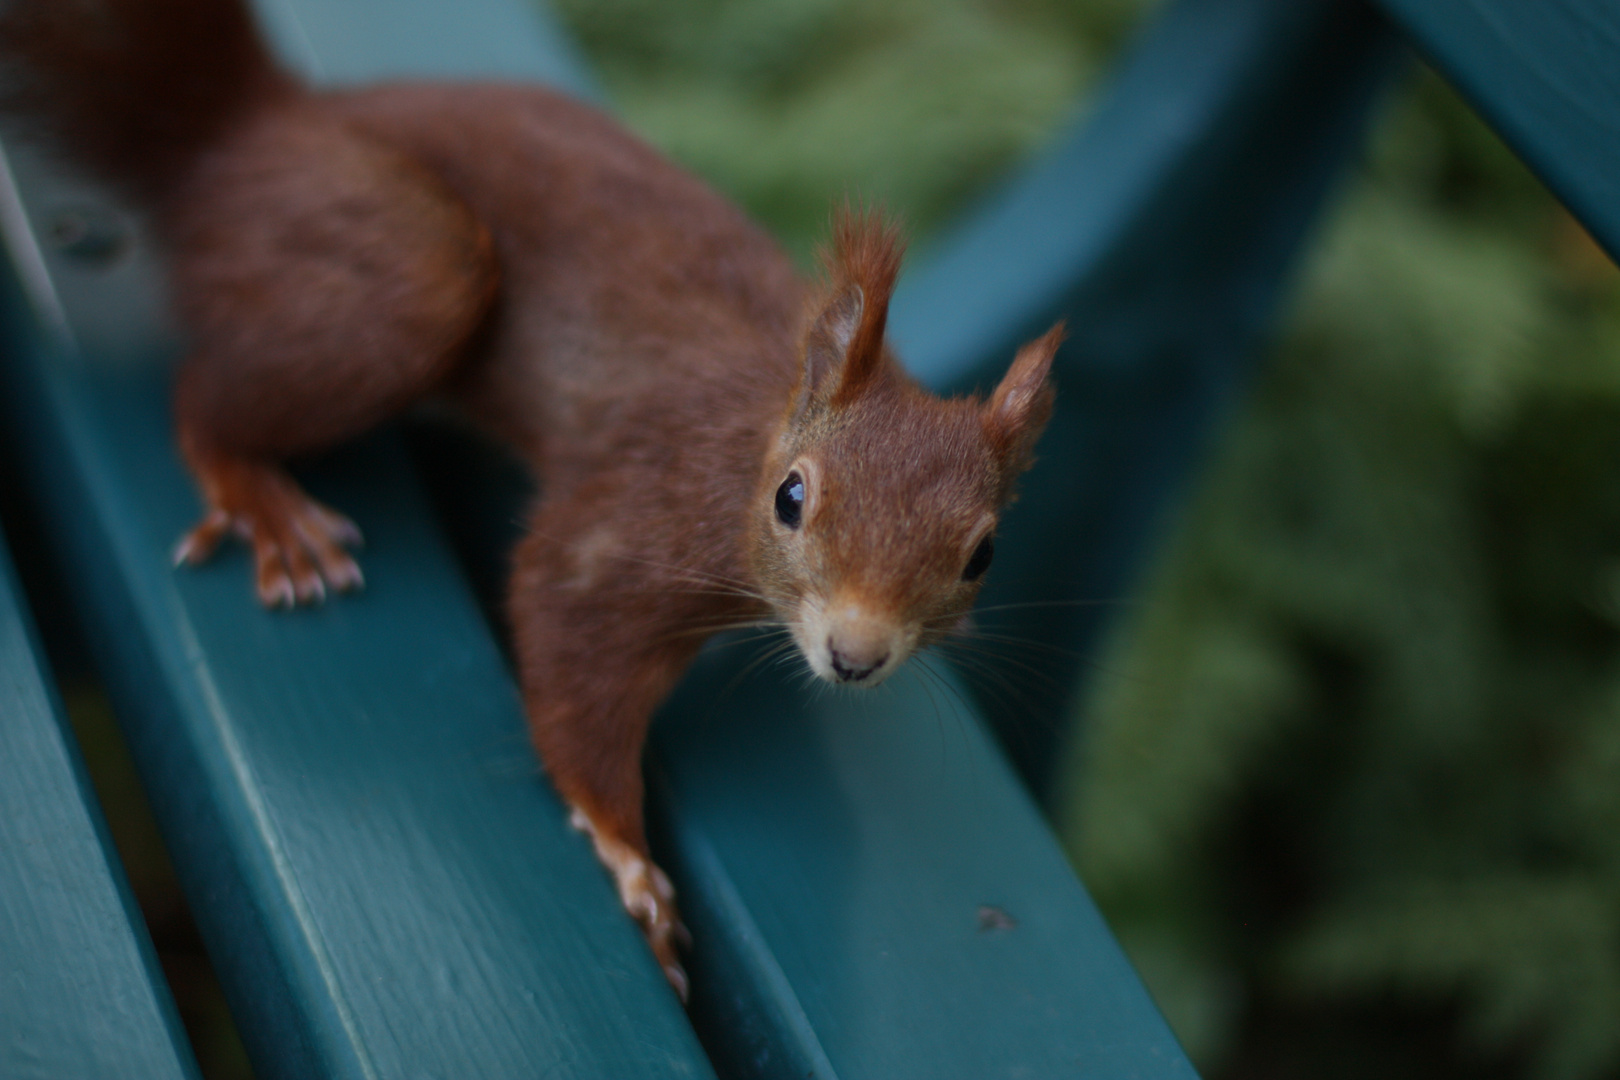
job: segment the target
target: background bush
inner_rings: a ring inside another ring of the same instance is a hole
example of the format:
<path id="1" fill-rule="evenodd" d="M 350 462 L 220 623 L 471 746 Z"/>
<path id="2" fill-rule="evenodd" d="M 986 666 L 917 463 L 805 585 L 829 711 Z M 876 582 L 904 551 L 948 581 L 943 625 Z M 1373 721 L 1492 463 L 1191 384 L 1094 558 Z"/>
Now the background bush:
<path id="1" fill-rule="evenodd" d="M 1620 1076 L 1620 429 L 1620 286 L 1611 264 L 1441 82 L 1419 74 L 1399 88 L 1305 266 L 1295 305 L 1245 407 L 1224 428 L 1199 487 L 1082 694 L 1060 823 L 1089 884 L 1200 1067 L 1215 1076 L 1517 1076 L 1572 1079 Z M 562 5 L 631 126 L 739 198 L 803 259 L 845 192 L 884 200 L 925 237 L 1069 116 L 1143 6 L 1133 0 L 691 0 L 568 0 Z"/>
<path id="2" fill-rule="evenodd" d="M 1524 1075 L 1549 1079 L 1620 1076 L 1620 470 L 1620 288 L 1608 261 L 1435 77 L 1408 87 L 1375 133 L 1369 161 L 1313 254 L 1282 343 L 1266 360 L 1255 394 L 1224 434 L 1192 507 L 1079 708 L 1083 726 L 1062 821 L 1079 865 L 1193 1051 L 1244 1074 L 1282 1072 L 1303 1053 L 1294 1032 L 1313 1031 L 1313 1075 Z M 1418 1016 L 1420 1035 L 1390 1039 L 1386 1030 Z"/>

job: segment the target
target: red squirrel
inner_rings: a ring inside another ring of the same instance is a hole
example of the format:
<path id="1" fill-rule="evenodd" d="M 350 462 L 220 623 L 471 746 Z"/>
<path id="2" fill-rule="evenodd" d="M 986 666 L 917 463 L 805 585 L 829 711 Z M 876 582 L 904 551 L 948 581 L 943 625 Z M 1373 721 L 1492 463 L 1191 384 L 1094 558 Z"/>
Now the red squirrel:
<path id="1" fill-rule="evenodd" d="M 992 557 L 995 528 L 1053 406 L 1049 369 L 1062 326 L 1023 347 L 989 398 L 938 399 L 905 375 L 883 337 L 901 257 L 899 232 L 873 213 L 837 215 L 821 285 L 804 282 L 778 246 L 733 205 L 591 107 L 533 85 L 404 83 L 315 92 L 275 64 L 242 0 L 13 0 L 0 17 L 6 108 L 149 215 L 167 254 L 175 306 L 188 340 L 173 394 L 179 448 L 202 493 L 204 516 L 177 546 L 178 563 L 204 562 L 229 535 L 251 546 L 259 601 L 289 608 L 361 585 L 355 525 L 302 491 L 283 463 L 328 448 L 425 398 L 447 401 L 508 444 L 531 466 L 541 490 L 514 555 L 507 601 L 529 728 L 547 772 L 608 870 L 674 988 L 685 998 L 673 889 L 647 853 L 640 758 L 650 719 L 709 635 L 735 624 L 785 625 L 814 675 L 833 683 L 872 687 L 967 615 Z"/>

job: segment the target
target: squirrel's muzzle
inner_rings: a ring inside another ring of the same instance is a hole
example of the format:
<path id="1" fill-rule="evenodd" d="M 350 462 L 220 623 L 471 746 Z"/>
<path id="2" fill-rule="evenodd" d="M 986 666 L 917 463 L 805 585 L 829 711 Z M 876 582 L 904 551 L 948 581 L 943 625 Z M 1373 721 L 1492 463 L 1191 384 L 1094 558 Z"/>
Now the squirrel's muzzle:
<path id="1" fill-rule="evenodd" d="M 871 686 L 881 682 L 905 660 L 912 650 L 912 636 L 900 620 L 856 602 L 839 600 L 819 610 L 807 604 L 798 636 L 808 661 L 817 675 L 828 681 L 846 685 Z"/>

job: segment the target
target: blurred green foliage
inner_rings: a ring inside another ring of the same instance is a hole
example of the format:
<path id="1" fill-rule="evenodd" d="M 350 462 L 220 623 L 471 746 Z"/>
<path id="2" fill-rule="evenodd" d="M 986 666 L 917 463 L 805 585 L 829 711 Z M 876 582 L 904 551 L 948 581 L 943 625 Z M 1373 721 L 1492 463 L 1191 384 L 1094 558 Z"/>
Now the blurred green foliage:
<path id="1" fill-rule="evenodd" d="M 1370 158 L 1310 259 L 1296 307 L 1246 406 L 1225 432 L 1191 506 L 1080 706 L 1081 726 L 1062 823 L 1083 873 L 1196 1059 L 1238 1076 L 1271 1074 L 1283 1031 L 1304 1024 L 1318 1031 L 1317 1056 L 1354 1075 L 1520 1075 L 1550 1080 L 1620 1076 L 1620 456 L 1620 278 L 1605 257 L 1441 81 L 1426 74 L 1405 91 L 1373 136 Z M 1372 1044 L 1391 1007 L 1423 1012 L 1444 1028 L 1445 1070 Z"/>
<path id="2" fill-rule="evenodd" d="M 562 0 L 558 6 L 594 60 L 618 112 L 637 132 L 733 196 L 774 231 L 802 262 L 824 234 L 831 204 L 845 196 L 876 201 L 904 215 L 914 235 L 926 233 L 1041 140 L 1074 106 L 1100 69 L 1099 60 L 1132 22 L 1140 0 L 1105 0 L 1083 9 L 1055 0 L 685 0 Z"/>
<path id="3" fill-rule="evenodd" d="M 1194 1057 L 1213 1076 L 1524 1076 L 1550 1080 L 1620 1076 L 1620 275 L 1499 142 L 1437 78 L 1423 74 L 1400 89 L 1311 255 L 1281 341 L 1263 361 L 1249 401 L 1225 428 L 1195 493 L 1077 705 L 1077 737 L 1060 823 L 1089 884 Z M 562 5 L 630 125 L 738 198 L 805 259 L 839 197 L 884 201 L 925 237 L 1070 115 L 1144 5 L 1137 0 L 723 0 L 567 0 Z"/>

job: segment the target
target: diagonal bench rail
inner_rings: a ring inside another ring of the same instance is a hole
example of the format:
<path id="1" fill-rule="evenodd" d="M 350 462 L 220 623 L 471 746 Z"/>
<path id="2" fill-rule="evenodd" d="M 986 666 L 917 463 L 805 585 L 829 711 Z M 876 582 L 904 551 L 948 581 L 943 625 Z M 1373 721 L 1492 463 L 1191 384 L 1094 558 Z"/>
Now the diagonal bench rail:
<path id="1" fill-rule="evenodd" d="M 77 347 L 10 318 L 7 398 L 78 600 L 79 613 L 260 1076 L 553 1075 L 711 1076 L 698 1044 L 589 852 L 569 831 L 526 746 L 519 704 L 498 649 L 433 527 L 397 440 L 383 437 L 334 457 L 313 484 L 351 507 L 378 542 L 370 553 L 373 572 L 401 583 L 296 620 L 278 620 L 243 600 L 240 563 L 182 575 L 167 567 L 174 534 L 197 510 L 169 441 L 163 351 L 101 347 L 94 320 L 75 311 L 117 311 L 124 274 L 145 275 L 133 260 L 74 281 L 68 269 L 54 274 Z M 17 162 L 37 214 L 93 196 L 28 174 Z"/>
<path id="2" fill-rule="evenodd" d="M 1553 0 L 1547 4 L 1523 5 L 1497 0 L 1379 0 L 1379 6 L 1406 31 L 1415 47 L 1444 74 L 1614 258 L 1620 251 L 1620 9 L 1605 0 Z"/>

